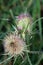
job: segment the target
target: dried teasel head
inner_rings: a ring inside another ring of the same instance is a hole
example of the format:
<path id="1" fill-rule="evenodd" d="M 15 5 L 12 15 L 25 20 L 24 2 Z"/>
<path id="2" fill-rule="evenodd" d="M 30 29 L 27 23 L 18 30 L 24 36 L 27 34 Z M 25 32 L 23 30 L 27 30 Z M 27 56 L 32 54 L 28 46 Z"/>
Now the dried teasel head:
<path id="1" fill-rule="evenodd" d="M 22 54 L 24 49 L 25 43 L 23 40 L 23 39 L 20 38 L 20 36 L 16 35 L 13 33 L 12 33 L 8 35 L 7 34 L 3 41 L 4 43 L 5 52 L 7 52 L 12 55 L 15 54 L 15 55 Z"/>

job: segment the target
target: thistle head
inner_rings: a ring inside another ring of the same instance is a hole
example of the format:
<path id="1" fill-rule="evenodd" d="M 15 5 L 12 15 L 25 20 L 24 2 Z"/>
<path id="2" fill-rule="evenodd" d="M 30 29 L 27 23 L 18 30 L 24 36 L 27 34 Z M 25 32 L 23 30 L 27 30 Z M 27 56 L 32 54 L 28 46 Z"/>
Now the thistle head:
<path id="1" fill-rule="evenodd" d="M 25 30 L 28 25 L 28 27 L 27 29 L 30 33 L 30 26 L 32 23 L 32 18 L 28 13 L 26 14 L 27 13 L 23 13 L 18 16 L 17 17 L 17 26 L 18 30 Z"/>
<path id="2" fill-rule="evenodd" d="M 25 42 L 22 40 L 24 39 L 22 39 L 17 35 L 16 35 L 13 33 L 14 34 L 10 34 L 4 38 L 4 44 L 5 52 L 7 52 L 12 55 L 15 54 L 15 55 L 22 54 L 22 53 L 24 49 Z"/>

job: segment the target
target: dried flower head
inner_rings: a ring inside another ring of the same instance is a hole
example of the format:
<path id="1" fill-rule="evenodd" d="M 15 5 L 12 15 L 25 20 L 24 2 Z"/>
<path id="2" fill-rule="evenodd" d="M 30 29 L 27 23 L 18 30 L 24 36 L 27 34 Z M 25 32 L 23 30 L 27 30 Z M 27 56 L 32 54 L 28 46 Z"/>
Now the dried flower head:
<path id="1" fill-rule="evenodd" d="M 13 32 L 12 34 L 10 34 L 4 38 L 4 44 L 5 52 L 7 52 L 12 55 L 14 54 L 18 55 L 16 54 L 21 54 L 23 52 L 25 43 L 19 36 L 14 34 Z"/>

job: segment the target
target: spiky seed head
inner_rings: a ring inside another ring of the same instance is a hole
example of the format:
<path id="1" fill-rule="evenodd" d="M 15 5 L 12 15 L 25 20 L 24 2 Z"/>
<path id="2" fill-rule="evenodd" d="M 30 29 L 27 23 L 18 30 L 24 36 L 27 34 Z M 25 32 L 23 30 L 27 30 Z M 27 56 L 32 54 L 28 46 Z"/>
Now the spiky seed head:
<path id="1" fill-rule="evenodd" d="M 7 34 L 3 41 L 4 43 L 5 52 L 7 52 L 12 55 L 14 54 L 18 55 L 16 54 L 21 54 L 23 52 L 25 43 L 17 34 L 16 36 L 13 32 L 13 34 L 9 34 L 7 37 Z"/>

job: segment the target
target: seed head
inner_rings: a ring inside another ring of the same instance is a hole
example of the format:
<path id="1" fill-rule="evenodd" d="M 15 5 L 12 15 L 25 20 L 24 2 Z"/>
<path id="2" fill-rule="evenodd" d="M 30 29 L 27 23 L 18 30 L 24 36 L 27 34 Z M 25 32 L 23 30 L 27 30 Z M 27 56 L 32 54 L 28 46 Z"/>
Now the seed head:
<path id="1" fill-rule="evenodd" d="M 32 17 L 29 15 L 27 14 L 29 13 L 25 14 L 27 13 L 23 13 L 18 16 L 17 17 L 17 26 L 18 30 L 25 30 L 28 25 L 27 31 L 28 30 L 30 33 L 30 26 L 32 23 Z"/>
<path id="2" fill-rule="evenodd" d="M 16 36 L 13 32 L 13 34 L 10 34 L 4 38 L 4 44 L 5 52 L 7 52 L 12 55 L 15 54 L 17 55 L 18 54 L 22 53 L 24 49 L 25 42 L 17 35 Z"/>

